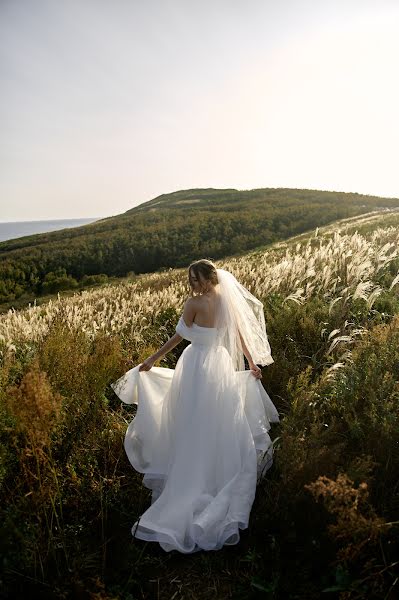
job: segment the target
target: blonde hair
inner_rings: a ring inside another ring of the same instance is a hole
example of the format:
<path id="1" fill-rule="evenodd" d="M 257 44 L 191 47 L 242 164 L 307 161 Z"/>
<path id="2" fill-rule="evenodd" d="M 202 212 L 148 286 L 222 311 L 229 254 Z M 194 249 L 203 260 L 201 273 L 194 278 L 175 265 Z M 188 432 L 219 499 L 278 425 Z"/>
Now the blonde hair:
<path id="1" fill-rule="evenodd" d="M 189 282 L 191 289 L 191 295 L 193 295 L 193 284 L 191 278 L 191 271 L 197 279 L 201 286 L 199 275 L 201 274 L 205 280 L 210 281 L 215 286 L 218 282 L 216 267 L 212 261 L 208 259 L 199 259 L 191 263 L 188 268 L 188 276 Z"/>

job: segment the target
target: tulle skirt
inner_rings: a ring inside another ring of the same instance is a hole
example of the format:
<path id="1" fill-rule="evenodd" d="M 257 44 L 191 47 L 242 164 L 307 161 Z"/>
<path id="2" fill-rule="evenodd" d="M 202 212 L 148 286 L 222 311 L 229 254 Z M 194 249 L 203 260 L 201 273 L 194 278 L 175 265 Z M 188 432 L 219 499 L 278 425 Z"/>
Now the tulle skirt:
<path id="1" fill-rule="evenodd" d="M 123 402 L 137 404 L 137 411 L 126 432 L 124 444 L 129 461 L 137 471 L 144 474 L 143 484 L 152 491 L 150 506 L 132 526 L 132 535 L 142 540 L 157 541 L 165 551 L 177 550 L 183 553 L 219 549 L 224 545 L 236 544 L 240 540 L 239 529 L 247 528 L 257 483 L 273 463 L 273 445 L 268 432 L 272 422 L 279 422 L 278 412 L 262 385 L 249 370 L 234 372 L 228 351 L 220 345 L 210 353 L 206 344 L 194 343 L 185 348 L 174 369 L 154 367 L 148 371 L 139 371 L 139 364 L 126 373 L 111 386 Z"/>

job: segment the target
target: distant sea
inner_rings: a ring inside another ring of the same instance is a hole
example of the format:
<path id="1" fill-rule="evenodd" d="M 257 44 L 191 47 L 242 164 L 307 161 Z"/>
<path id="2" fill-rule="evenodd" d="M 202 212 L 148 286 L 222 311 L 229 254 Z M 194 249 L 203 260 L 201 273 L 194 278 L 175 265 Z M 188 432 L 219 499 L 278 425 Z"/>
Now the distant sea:
<path id="1" fill-rule="evenodd" d="M 66 228 L 72 228 L 91 223 L 104 217 L 98 217 L 96 218 L 59 219 L 55 220 L 29 221 L 7 222 L 0 222 L 0 241 L 8 240 L 39 233 L 44 233 L 58 230 Z"/>

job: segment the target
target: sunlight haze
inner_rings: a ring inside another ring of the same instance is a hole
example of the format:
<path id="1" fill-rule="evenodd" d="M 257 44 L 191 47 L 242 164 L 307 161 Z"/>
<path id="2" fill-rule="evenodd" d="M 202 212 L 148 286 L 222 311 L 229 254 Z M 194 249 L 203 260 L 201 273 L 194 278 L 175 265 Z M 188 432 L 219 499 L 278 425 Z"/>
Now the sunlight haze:
<path id="1" fill-rule="evenodd" d="M 0 13 L 0 221 L 101 217 L 119 214 L 158 195 L 188 188 L 227 188 L 248 189 L 272 187 L 305 188 L 399 197 L 397 142 L 399 135 L 399 82 L 397 65 L 399 54 L 399 4 L 395 1 L 336 1 L 216 1 L 190 2 L 181 0 L 142 2 L 135 0 L 95 1 L 1 0 Z"/>

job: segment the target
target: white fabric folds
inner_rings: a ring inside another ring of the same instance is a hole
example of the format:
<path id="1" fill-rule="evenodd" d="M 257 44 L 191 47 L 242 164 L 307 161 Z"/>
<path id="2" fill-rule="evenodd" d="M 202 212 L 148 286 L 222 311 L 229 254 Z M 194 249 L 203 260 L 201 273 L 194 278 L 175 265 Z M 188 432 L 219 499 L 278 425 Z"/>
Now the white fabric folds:
<path id="1" fill-rule="evenodd" d="M 249 370 L 236 371 L 226 347 L 213 344 L 218 329 L 198 326 L 195 322 L 188 328 L 181 315 L 175 331 L 191 343 L 184 349 L 174 369 L 153 366 L 149 371 L 139 371 L 140 364 L 129 370 L 111 386 L 119 398 L 127 404 L 137 404 L 137 412 L 126 432 L 124 444 L 129 461 L 137 471 L 144 474 L 143 484 L 152 490 L 151 505 L 133 525 L 132 532 L 135 537 L 149 541 L 157 541 L 165 551 L 177 550 L 183 553 L 219 549 L 224 545 L 237 544 L 240 538 L 239 529 L 247 528 L 257 482 L 273 463 L 273 445 L 268 433 L 272 422 L 279 422 L 278 412 L 262 385 Z"/>

